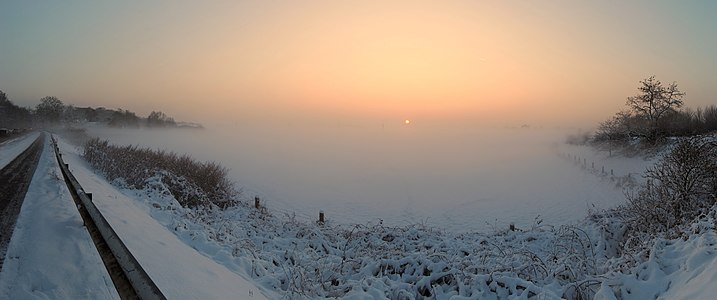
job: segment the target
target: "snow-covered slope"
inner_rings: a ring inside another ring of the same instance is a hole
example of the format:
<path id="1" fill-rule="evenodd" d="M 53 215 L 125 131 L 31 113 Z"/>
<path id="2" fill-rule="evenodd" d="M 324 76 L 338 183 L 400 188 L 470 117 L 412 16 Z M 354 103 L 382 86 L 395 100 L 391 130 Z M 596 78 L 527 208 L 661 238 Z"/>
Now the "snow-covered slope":
<path id="1" fill-rule="evenodd" d="M 37 138 L 39 134 L 38 132 L 34 132 L 17 138 L 6 141 L 0 144 L 0 170 L 4 167 L 9 163 L 16 157 L 26 149 L 27 149 L 32 142 Z"/>
<path id="2" fill-rule="evenodd" d="M 86 192 L 93 193 L 93 201 L 114 229 L 163 293 L 169 299 L 238 299 L 242 298 L 261 299 L 265 298 L 261 290 L 248 280 L 201 254 L 183 242 L 175 235 L 151 217 L 147 211 L 136 205 L 134 201 L 123 194 L 102 178 L 93 173 L 79 156 L 75 148 L 59 139 L 59 145 L 71 170 Z"/>
<path id="3" fill-rule="evenodd" d="M 0 276 L 0 299 L 120 299 L 87 231 L 70 195 L 65 185 L 51 147 L 47 140 L 17 221 Z M 33 134 L 12 145 L 18 149 L 34 140 L 37 134 Z"/>
<path id="4" fill-rule="evenodd" d="M 658 238 L 650 248 L 646 260 L 635 267 L 625 272 L 607 274 L 610 279 L 605 281 L 595 299 L 717 299 L 717 206 L 715 206 L 707 217 L 705 216 L 691 226 L 689 234 L 677 239 L 666 239 Z"/>

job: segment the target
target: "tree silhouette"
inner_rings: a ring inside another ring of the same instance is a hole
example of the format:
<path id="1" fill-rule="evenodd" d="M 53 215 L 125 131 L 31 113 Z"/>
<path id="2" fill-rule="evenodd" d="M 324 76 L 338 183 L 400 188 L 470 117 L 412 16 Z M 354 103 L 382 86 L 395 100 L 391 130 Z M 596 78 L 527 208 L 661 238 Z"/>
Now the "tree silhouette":
<path id="1" fill-rule="evenodd" d="M 686 94 L 680 90 L 675 82 L 666 87 L 658 80 L 653 76 L 641 81 L 638 89 L 640 93 L 634 96 L 628 97 L 626 104 L 638 117 L 644 118 L 647 122 L 648 130 L 647 134 L 654 135 L 659 121 L 668 113 L 674 112 L 683 105 L 682 97 Z"/>
<path id="2" fill-rule="evenodd" d="M 653 121 L 659 120 L 665 113 L 676 109 L 683 105 L 682 97 L 686 94 L 678 89 L 677 84 L 673 82 L 668 87 L 664 87 L 660 81 L 651 76 L 647 79 L 641 81 L 641 86 L 637 88 L 641 93 L 638 95 L 629 97 L 626 104 L 636 113 L 643 116 L 648 120 Z"/>
<path id="3" fill-rule="evenodd" d="M 19 128 L 31 126 L 32 118 L 30 111 L 26 108 L 20 107 L 11 102 L 3 91 L 0 91 L 0 127 Z"/>
<path id="4" fill-rule="evenodd" d="M 39 104 L 36 106 L 35 113 L 40 119 L 44 121 L 55 122 L 59 121 L 63 114 L 64 110 L 64 103 L 56 97 L 52 96 L 48 96 L 41 99 Z"/>

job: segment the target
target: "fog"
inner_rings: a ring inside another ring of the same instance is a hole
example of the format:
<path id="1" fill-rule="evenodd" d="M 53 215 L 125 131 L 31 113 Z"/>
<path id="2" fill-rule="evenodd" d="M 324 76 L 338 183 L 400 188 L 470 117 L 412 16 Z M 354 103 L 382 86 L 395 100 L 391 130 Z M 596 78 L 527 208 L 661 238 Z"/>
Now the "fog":
<path id="1" fill-rule="evenodd" d="M 538 218 L 555 225 L 573 222 L 584 218 L 590 209 L 608 208 L 624 202 L 623 191 L 614 187 L 613 183 L 589 173 L 557 154 L 562 153 L 583 153 L 598 161 L 601 156 L 586 148 L 568 146 L 563 143 L 566 130 L 520 128 L 512 129 L 481 129 L 462 127 L 394 124 L 361 127 L 297 126 L 238 126 L 200 130 L 131 130 L 100 128 L 90 129 L 90 134 L 108 139 L 117 144 L 134 144 L 189 154 L 198 159 L 216 161 L 228 168 L 232 178 L 248 197 L 259 196 L 272 209 L 309 220 L 315 219 L 320 209 L 324 211 L 328 219 L 343 223 L 379 223 L 401 226 L 419 223 L 454 231 L 485 230 L 507 227 L 510 222 L 522 227 L 529 226 Z M 636 162 L 618 172 L 640 172 L 644 163 Z"/>

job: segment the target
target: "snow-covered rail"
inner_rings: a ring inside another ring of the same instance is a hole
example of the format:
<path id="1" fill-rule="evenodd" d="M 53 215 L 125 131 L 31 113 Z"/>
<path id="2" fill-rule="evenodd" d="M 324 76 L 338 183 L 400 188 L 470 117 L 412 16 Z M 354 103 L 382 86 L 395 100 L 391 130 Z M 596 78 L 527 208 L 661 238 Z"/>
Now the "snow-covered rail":
<path id="1" fill-rule="evenodd" d="M 89 232 L 93 239 L 120 296 L 125 299 L 167 299 L 149 276 L 116 233 L 105 218 L 93 203 L 91 194 L 86 193 L 65 163 L 59 150 L 56 139 L 52 136 L 52 143 L 58 163 L 69 190 L 78 206 L 81 215 Z"/>

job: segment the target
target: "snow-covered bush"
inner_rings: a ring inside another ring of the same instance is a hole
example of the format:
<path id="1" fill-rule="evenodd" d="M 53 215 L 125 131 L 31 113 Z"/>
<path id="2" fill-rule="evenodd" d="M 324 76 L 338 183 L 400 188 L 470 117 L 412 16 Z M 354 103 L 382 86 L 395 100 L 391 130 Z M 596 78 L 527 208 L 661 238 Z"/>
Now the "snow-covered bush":
<path id="1" fill-rule="evenodd" d="M 233 184 L 227 177 L 227 170 L 217 163 L 211 162 L 199 162 L 187 155 L 179 155 L 175 153 L 138 147 L 133 145 L 123 146 L 112 145 L 108 141 L 95 138 L 85 142 L 83 157 L 95 168 L 112 181 L 116 180 L 124 183 L 127 187 L 141 189 L 147 186 L 148 179 L 158 175 L 174 197 L 184 206 L 194 206 L 211 203 L 223 207 L 229 206 L 236 193 Z"/>
<path id="2" fill-rule="evenodd" d="M 717 188 L 717 148 L 713 142 L 707 141 L 703 138 L 688 138 L 678 141 L 672 151 L 664 156 L 658 164 L 646 170 L 644 177 L 648 180 L 637 193 L 628 193 L 628 203 L 621 208 L 629 230 L 638 233 L 668 233 L 673 235 L 681 229 L 677 227 L 689 224 L 699 215 L 706 212 L 715 203 Z"/>
<path id="3" fill-rule="evenodd" d="M 340 224 L 328 219 L 324 224 L 299 219 L 294 215 L 274 215 L 270 210 L 253 207 L 246 198 L 226 210 L 215 206 L 183 207 L 167 192 L 159 178 L 153 178 L 154 185 L 134 192 L 166 227 L 204 254 L 221 262 L 234 271 L 248 274 L 264 287 L 283 293 L 290 299 L 363 298 L 388 299 L 497 299 L 511 298 L 540 299 L 585 299 L 594 294 L 601 283 L 598 275 L 603 272 L 604 253 L 596 247 L 600 244 L 593 231 L 573 226 L 547 226 L 536 219 L 535 225 L 530 228 L 481 233 L 475 232 L 453 233 L 419 224 L 400 227 L 385 226 L 381 222 L 365 224 Z"/>

